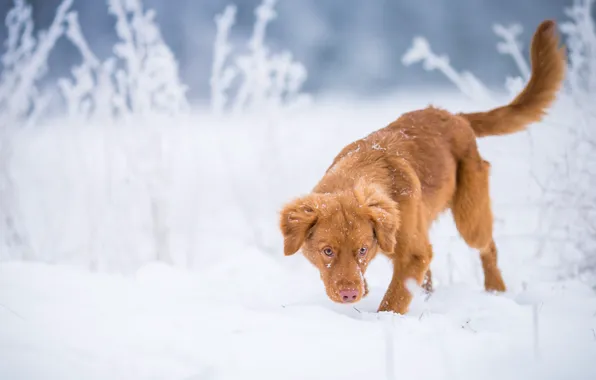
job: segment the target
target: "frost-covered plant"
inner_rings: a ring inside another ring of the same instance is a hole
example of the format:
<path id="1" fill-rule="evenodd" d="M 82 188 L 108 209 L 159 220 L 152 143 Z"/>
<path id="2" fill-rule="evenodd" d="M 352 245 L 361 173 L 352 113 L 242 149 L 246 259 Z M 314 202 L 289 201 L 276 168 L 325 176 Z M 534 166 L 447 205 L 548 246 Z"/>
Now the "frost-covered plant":
<path id="1" fill-rule="evenodd" d="M 4 53 L 1 58 L 2 72 L 0 79 L 0 232 L 0 246 L 19 250 L 21 258 L 29 258 L 33 251 L 29 245 L 26 233 L 20 225 L 17 195 L 14 190 L 13 180 L 8 170 L 11 157 L 11 134 L 14 128 L 35 123 L 46 108 L 50 97 L 41 93 L 37 86 L 38 81 L 46 74 L 46 63 L 49 55 L 58 39 L 63 35 L 65 17 L 74 0 L 63 0 L 57 9 L 54 19 L 48 29 L 34 36 L 34 24 L 32 18 L 32 8 L 23 0 L 14 0 L 14 7 L 8 12 L 5 22 L 8 32 Z"/>
<path id="2" fill-rule="evenodd" d="M 564 91 L 562 96 L 571 108 L 571 112 L 567 112 L 565 122 L 557 126 L 564 129 L 567 137 L 564 154 L 557 160 L 553 162 L 551 176 L 545 181 L 537 181 L 543 192 L 543 197 L 548 207 L 543 212 L 548 216 L 540 246 L 554 245 L 565 253 L 560 256 L 560 276 L 565 277 L 580 277 L 596 287 L 596 195 L 596 118 L 593 106 L 596 102 L 596 30 L 594 20 L 592 15 L 594 0 L 575 0 L 572 6 L 564 10 L 570 21 L 562 23 L 560 29 L 565 36 L 569 62 Z"/>
<path id="3" fill-rule="evenodd" d="M 464 95 L 473 100 L 491 100 L 492 97 L 488 89 L 478 78 L 468 71 L 464 71 L 459 73 L 450 65 L 449 58 L 443 55 L 436 55 L 432 50 L 429 43 L 425 38 L 418 36 L 414 38 L 411 46 L 402 57 L 402 62 L 405 66 L 409 66 L 415 63 L 422 62 L 424 69 L 428 71 L 438 70 L 444 74 Z M 519 70 L 521 76 L 506 78 L 506 88 L 511 95 L 517 94 L 523 88 L 523 84 L 530 78 L 530 71 L 529 66 L 521 51 L 521 44 L 518 40 L 518 36 L 524 31 L 520 24 L 515 24 L 508 26 L 504 26 L 500 24 L 494 24 L 493 29 L 494 33 L 502 39 L 497 45 L 497 49 L 499 53 L 511 56 Z"/>
<path id="4" fill-rule="evenodd" d="M 104 120 L 112 118 L 115 113 L 116 104 L 114 100 L 115 93 L 112 78 L 115 64 L 115 60 L 111 58 L 102 63 L 95 55 L 88 45 L 82 33 L 76 12 L 70 12 L 67 16 L 67 28 L 66 35 L 82 55 L 82 63 L 72 69 L 73 79 L 59 79 L 58 85 L 65 100 L 67 116 L 72 120 L 79 118 L 92 118 L 96 120 Z"/>
<path id="5" fill-rule="evenodd" d="M 402 62 L 405 66 L 409 66 L 415 63 L 422 62 L 424 69 L 428 71 L 440 70 L 453 84 L 455 84 L 462 93 L 471 99 L 482 100 L 488 99 L 489 95 L 488 91 L 478 78 L 471 73 L 466 71 L 459 73 L 452 67 L 447 56 L 441 55 L 437 55 L 431 50 L 430 45 L 425 38 L 418 36 L 413 39 L 412 45 L 402 57 Z"/>
<path id="6" fill-rule="evenodd" d="M 219 114 L 223 111 L 228 99 L 227 92 L 234 78 L 237 74 L 237 70 L 231 66 L 226 67 L 225 63 L 232 50 L 231 44 L 229 42 L 229 33 L 235 21 L 236 9 L 234 6 L 227 6 L 222 14 L 216 16 L 215 20 L 217 31 L 214 47 L 214 53 L 210 83 L 211 93 L 211 107 L 212 111 Z"/>
<path id="7" fill-rule="evenodd" d="M 126 118 L 133 114 L 137 116 L 150 114 L 177 115 L 187 111 L 189 106 L 186 96 L 187 87 L 180 82 L 178 65 L 173 54 L 162 38 L 161 33 L 155 21 L 155 12 L 151 10 L 144 10 L 142 0 L 108 0 L 109 11 L 116 19 L 116 31 L 120 41 L 114 46 L 114 56 L 101 63 L 90 49 L 83 35 L 75 13 L 71 12 L 68 16 L 68 26 L 67 37 L 80 51 L 83 63 L 73 69 L 73 79 L 62 79 L 59 83 L 66 102 L 69 115 L 90 118 Z"/>
<path id="8" fill-rule="evenodd" d="M 566 22 L 561 25 L 561 30 L 567 37 L 567 44 L 569 52 L 569 57 L 570 65 L 567 77 L 567 82 L 570 92 L 570 94 L 581 110 L 588 112 L 588 116 L 593 119 L 596 118 L 596 112 L 593 107 L 596 94 L 596 31 L 595 22 L 592 17 L 593 11 L 594 0 L 574 0 L 573 6 L 566 8 L 565 12 L 571 21 Z"/>
<path id="9" fill-rule="evenodd" d="M 247 48 L 248 52 L 233 54 L 233 50 L 229 40 L 230 31 L 235 21 L 236 7 L 228 6 L 223 13 L 215 17 L 217 34 L 214 45 L 214 58 L 210 83 L 211 89 L 211 105 L 214 113 L 220 114 L 229 109 L 236 113 L 242 113 L 248 111 L 263 111 L 272 112 L 302 104 L 309 98 L 301 92 L 301 88 L 306 78 L 306 71 L 303 65 L 295 61 L 290 52 L 272 53 L 265 43 L 267 25 L 277 16 L 274 7 L 277 0 L 264 0 L 255 11 L 256 20 Z"/>
<path id="10" fill-rule="evenodd" d="M 164 41 L 155 20 L 155 12 L 152 10 L 144 11 L 141 0 L 108 0 L 109 12 L 116 17 L 116 30 L 120 40 L 114 47 L 114 54 L 123 66 L 115 70 L 115 107 L 120 114 L 125 117 L 129 115 L 142 116 L 159 114 L 165 116 L 179 115 L 187 111 L 189 106 L 186 97 L 186 88 L 179 79 L 178 66 L 173 54 Z M 145 178 L 149 178 L 146 189 L 150 195 L 150 204 L 152 223 L 152 230 L 156 260 L 172 263 L 169 248 L 169 232 L 167 227 L 168 207 L 164 194 L 167 178 L 167 169 L 164 165 L 164 159 L 162 142 L 158 131 L 154 131 L 147 136 L 147 142 L 156 159 L 151 173 L 145 173 Z M 136 165 L 131 159 L 130 164 Z"/>
<path id="11" fill-rule="evenodd" d="M 46 64 L 48 57 L 56 42 L 64 34 L 64 25 L 67 12 L 72 5 L 73 0 L 64 0 L 58 7 L 53 21 L 48 29 L 39 33 L 37 37 L 33 36 L 34 24 L 31 16 L 32 8 L 23 0 L 14 0 L 14 7 L 7 13 L 6 24 L 8 31 L 8 38 L 5 45 L 6 50 L 2 57 L 2 75 L 0 79 L 0 114 L 4 125 L 13 126 L 27 122 L 32 124 L 47 104 L 48 98 L 40 93 L 36 85 L 37 81 L 46 73 Z"/>
<path id="12" fill-rule="evenodd" d="M 521 43 L 518 39 L 518 36 L 524 31 L 520 24 L 514 24 L 506 27 L 500 24 L 494 24 L 493 29 L 494 33 L 502 39 L 497 45 L 497 49 L 499 53 L 510 56 L 514 61 L 519 71 L 521 76 L 513 77 L 507 77 L 506 80 L 505 86 L 511 96 L 515 96 L 522 90 L 524 85 L 529 79 L 531 74 L 529 65 L 522 53 L 522 47 Z"/>
<path id="13" fill-rule="evenodd" d="M 107 0 L 109 11 L 116 19 L 116 32 L 119 39 L 113 49 L 114 55 L 101 62 L 87 44 L 80 27 L 76 13 L 72 12 L 67 17 L 67 37 L 80 52 L 83 62 L 72 70 L 72 79 L 61 79 L 59 83 L 70 119 L 87 119 L 96 123 L 114 120 L 126 121 L 151 116 L 169 117 L 180 116 L 190 110 L 186 95 L 187 87 L 180 82 L 178 65 L 174 56 L 162 37 L 153 10 L 144 10 L 142 0 Z M 171 263 L 167 225 L 168 211 L 164 193 L 167 182 L 167 169 L 164 165 L 160 132 L 162 128 L 147 130 L 143 139 L 155 162 L 149 169 L 136 157 L 128 157 L 129 167 L 138 174 L 137 178 L 148 178 L 146 185 L 150 198 L 150 210 L 156 260 Z M 113 156 L 110 145 L 105 142 L 106 160 Z M 111 166 L 106 161 L 106 168 Z"/>
<path id="14" fill-rule="evenodd" d="M 136 114 L 140 113 L 155 112 L 170 114 L 177 114 L 186 110 L 188 106 L 186 98 L 186 87 L 180 81 L 178 73 L 178 66 L 174 55 L 165 43 L 155 22 L 155 12 L 151 10 L 144 11 L 141 0 L 108 0 L 109 10 L 116 18 L 116 30 L 120 40 L 114 48 L 115 55 L 124 62 L 124 68 L 116 70 L 117 87 L 127 107 Z"/>
<path id="15" fill-rule="evenodd" d="M 575 266 L 575 274 L 586 279 L 596 286 L 596 190 L 596 118 L 594 107 L 596 103 L 596 28 L 593 13 L 594 0 L 574 0 L 573 5 L 564 10 L 570 20 L 561 25 L 561 30 L 567 37 L 569 64 L 567 76 L 567 95 L 575 106 L 573 114 L 569 115 L 570 123 L 567 127 L 571 140 L 566 150 L 566 154 L 556 167 L 554 177 L 568 179 L 563 183 L 553 180 L 544 188 L 551 196 L 553 206 L 560 211 L 554 227 L 565 232 L 569 243 L 580 257 Z M 573 223 L 562 222 L 573 219 Z"/>

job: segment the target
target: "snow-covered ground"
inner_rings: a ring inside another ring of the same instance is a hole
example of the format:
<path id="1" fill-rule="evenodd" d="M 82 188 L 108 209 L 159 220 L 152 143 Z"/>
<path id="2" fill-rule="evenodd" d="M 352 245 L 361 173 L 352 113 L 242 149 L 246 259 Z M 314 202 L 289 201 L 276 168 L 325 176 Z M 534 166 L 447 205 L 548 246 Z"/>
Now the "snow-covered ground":
<path id="1" fill-rule="evenodd" d="M 384 288 L 376 280 L 369 297 L 355 307 L 332 304 L 326 299 L 316 276 L 292 258 L 292 265 L 282 265 L 258 252 L 245 251 L 236 259 L 223 262 L 207 270 L 191 273 L 159 264 L 147 264 L 131 277 L 91 274 L 84 271 L 38 264 L 11 263 L 0 265 L 0 379 L 12 379 L 343 379 L 594 379 L 596 375 L 596 298 L 591 291 L 575 283 L 531 284 L 526 294 L 514 292 L 501 296 L 484 294 L 479 287 L 456 285 L 439 287 L 427 303 L 418 298 L 407 316 L 374 313 Z M 535 352 L 532 307 L 525 302 L 539 302 L 537 352 Z"/>
<path id="2" fill-rule="evenodd" d="M 457 236 L 448 215 L 433 228 L 435 292 L 428 300 L 417 296 L 408 316 L 375 313 L 391 274 L 383 257 L 374 262 L 367 275 L 372 294 L 354 307 L 329 302 L 315 270 L 301 256 L 283 257 L 276 215 L 283 202 L 310 189 L 343 145 L 389 123 L 402 112 L 432 103 L 454 110 L 486 108 L 490 105 L 469 104 L 454 94 L 399 95 L 364 104 L 352 100 L 321 102 L 312 110 L 267 123 L 257 118 L 225 120 L 201 116 L 165 125 L 154 120 L 119 126 L 62 124 L 58 121 L 44 127 L 21 130 L 14 137 L 14 155 L 9 165 L 19 201 L 20 222 L 28 233 L 34 262 L 15 261 L 5 249 L 0 254 L 0 379 L 406 379 L 596 379 L 596 294 L 581 282 L 559 279 L 568 272 L 565 251 L 539 250 L 542 207 L 531 173 L 539 177 L 547 172 L 549 155 L 556 155 L 564 139 L 555 112 L 544 124 L 533 126 L 531 133 L 481 140 L 482 153 L 492 164 L 492 179 L 499 260 L 509 292 L 502 295 L 484 294 L 478 255 L 466 248 Z M 157 255 L 171 259 L 175 266 L 155 262 Z"/>

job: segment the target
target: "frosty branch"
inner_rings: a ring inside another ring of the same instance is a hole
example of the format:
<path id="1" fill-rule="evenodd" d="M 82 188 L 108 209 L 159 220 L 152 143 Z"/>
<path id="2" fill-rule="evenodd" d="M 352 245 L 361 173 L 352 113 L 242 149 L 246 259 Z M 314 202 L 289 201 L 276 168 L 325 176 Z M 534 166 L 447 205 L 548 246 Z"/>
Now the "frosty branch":
<path id="1" fill-rule="evenodd" d="M 186 97 L 186 88 L 179 79 L 178 66 L 173 54 L 164 41 L 154 19 L 156 14 L 151 10 L 144 11 L 141 0 L 108 0 L 109 11 L 116 19 L 116 30 L 119 40 L 114 47 L 114 55 L 103 62 L 99 61 L 88 45 L 82 32 L 75 13 L 69 13 L 67 37 L 80 52 L 83 63 L 73 69 L 73 79 L 61 79 L 59 83 L 70 117 L 95 118 L 128 118 L 132 115 L 178 115 L 187 111 L 189 107 Z"/>
<path id="2" fill-rule="evenodd" d="M 33 35 L 34 24 L 31 16 L 32 8 L 23 0 L 15 0 L 14 6 L 9 12 L 6 19 L 6 25 L 8 30 L 7 49 L 2 58 L 2 76 L 0 80 L 0 114 L 5 127 L 34 122 L 47 103 L 48 99 L 40 94 L 35 84 L 45 74 L 47 59 L 56 42 L 64 34 L 64 25 L 67 11 L 71 7 L 73 0 L 65 0 L 59 5 L 54 18 L 50 26 L 47 30 L 40 32 L 36 39 Z"/>
<path id="3" fill-rule="evenodd" d="M 248 52 L 243 54 L 239 53 L 235 54 L 229 41 L 230 32 L 235 20 L 235 7 L 229 6 L 215 20 L 217 29 L 217 33 L 214 45 L 214 58 L 210 83 L 211 89 L 211 104 L 213 112 L 220 113 L 230 109 L 235 113 L 259 110 L 272 112 L 301 105 L 308 100 L 307 96 L 301 92 L 301 88 L 306 78 L 306 71 L 303 65 L 293 60 L 291 53 L 287 52 L 272 54 L 265 42 L 267 25 L 277 16 L 274 7 L 276 0 L 264 0 L 255 11 L 256 19 L 251 37 L 248 42 L 247 47 Z"/>
<path id="4" fill-rule="evenodd" d="M 405 66 L 409 66 L 415 63 L 422 62 L 424 69 L 428 71 L 438 70 L 444 74 L 463 94 L 472 99 L 488 99 L 489 95 L 487 90 L 483 84 L 472 74 L 468 72 L 458 72 L 451 66 L 447 56 L 441 56 L 437 55 L 431 50 L 430 45 L 426 39 L 422 37 L 415 37 L 411 46 L 402 58 L 402 62 Z"/>
<path id="5" fill-rule="evenodd" d="M 32 257 L 32 248 L 28 241 L 27 234 L 23 227 L 13 182 L 9 169 L 12 153 L 11 133 L 14 129 L 37 121 L 49 102 L 49 96 L 40 94 L 36 84 L 46 72 L 46 63 L 49 55 L 58 39 L 63 35 L 66 13 L 72 4 L 72 0 L 64 0 L 58 7 L 54 18 L 48 29 L 39 33 L 36 38 L 33 34 L 34 26 L 32 18 L 32 8 L 23 0 L 15 0 L 13 8 L 8 12 L 5 23 L 8 30 L 6 49 L 2 56 L 2 74 L 0 78 L 0 216 L 0 243 L 2 247 L 20 251 L 16 255 L 26 259 Z"/>
<path id="6" fill-rule="evenodd" d="M 506 80 L 505 86 L 510 95 L 514 96 L 522 90 L 524 83 L 528 81 L 530 77 L 530 69 L 527 61 L 522 54 L 522 46 L 517 37 L 524 31 L 520 24 L 514 24 L 508 27 L 506 27 L 500 24 L 495 24 L 493 27 L 493 32 L 503 40 L 497 44 L 497 49 L 499 53 L 511 56 L 515 63 L 522 77 L 507 77 Z"/>

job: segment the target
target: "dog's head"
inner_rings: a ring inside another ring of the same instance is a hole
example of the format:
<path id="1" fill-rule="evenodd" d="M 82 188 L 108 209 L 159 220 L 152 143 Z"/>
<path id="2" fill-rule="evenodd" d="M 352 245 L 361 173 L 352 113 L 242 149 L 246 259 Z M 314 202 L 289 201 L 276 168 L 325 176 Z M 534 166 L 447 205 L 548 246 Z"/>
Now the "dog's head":
<path id="1" fill-rule="evenodd" d="M 370 261 L 380 251 L 393 252 L 396 244 L 396 234 L 400 222 L 398 206 L 383 190 L 375 186 L 368 185 L 361 181 L 352 190 L 334 193 L 314 193 L 295 200 L 286 205 L 282 211 L 280 225 L 284 238 L 284 255 L 292 255 L 302 248 L 303 255 L 319 270 L 329 298 L 337 303 L 356 302 L 363 298 L 365 285 L 363 276 Z"/>

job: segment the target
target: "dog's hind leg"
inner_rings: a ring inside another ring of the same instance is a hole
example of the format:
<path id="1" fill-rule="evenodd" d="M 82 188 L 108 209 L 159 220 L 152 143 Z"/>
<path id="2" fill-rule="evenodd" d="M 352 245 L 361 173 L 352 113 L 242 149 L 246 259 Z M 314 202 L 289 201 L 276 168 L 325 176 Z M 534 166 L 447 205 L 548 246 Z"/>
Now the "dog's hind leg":
<path id="1" fill-rule="evenodd" d="M 493 218 L 489 188 L 489 180 L 490 164 L 482 159 L 475 149 L 474 153 L 464 158 L 458 163 L 457 180 L 457 185 L 451 208 L 457 229 L 468 246 L 479 250 L 485 278 L 485 290 L 490 291 L 505 291 L 505 285 L 500 271 L 497 264 L 497 250 L 493 238 Z"/>

